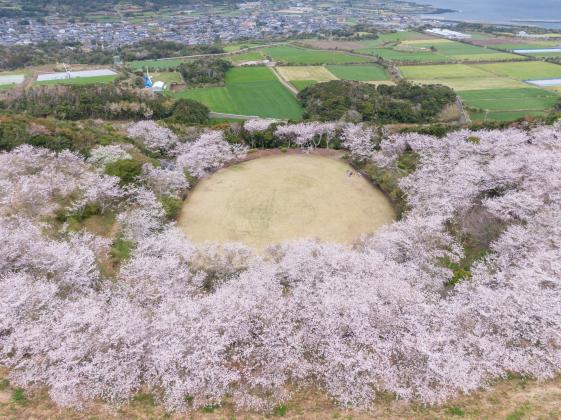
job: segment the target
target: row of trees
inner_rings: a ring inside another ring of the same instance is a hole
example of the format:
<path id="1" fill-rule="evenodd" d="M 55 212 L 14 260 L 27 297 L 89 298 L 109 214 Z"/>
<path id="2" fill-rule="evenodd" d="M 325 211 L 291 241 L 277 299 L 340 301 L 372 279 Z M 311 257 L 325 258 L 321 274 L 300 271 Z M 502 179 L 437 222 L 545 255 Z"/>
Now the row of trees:
<path id="1" fill-rule="evenodd" d="M 62 62 L 84 64 L 97 64 L 102 65 L 113 64 L 114 56 L 119 55 L 123 61 L 146 60 L 202 54 L 209 54 L 224 53 L 223 49 L 217 46 L 197 45 L 188 45 L 171 41 L 153 40 L 143 40 L 133 44 L 121 46 L 115 50 L 108 48 L 97 48 L 92 50 L 84 47 L 78 42 L 67 41 L 63 42 L 52 40 L 36 44 L 0 46 L 0 69 L 13 70 L 25 67 Z"/>
<path id="2" fill-rule="evenodd" d="M 24 91 L 14 91 L 8 94 L 3 103 L 0 102 L 0 107 L 13 112 L 24 113 L 36 117 L 44 117 L 51 116 L 64 120 L 75 120 L 92 118 L 137 120 L 142 119 L 169 119 L 178 123 L 191 124 L 202 124 L 208 122 L 209 109 L 201 103 L 187 99 L 182 99 L 175 101 L 170 98 L 159 95 L 154 95 L 139 89 L 131 89 L 112 85 L 74 86 L 56 85 L 35 87 Z"/>
<path id="3" fill-rule="evenodd" d="M 240 408 L 268 409 L 289 398 L 292 389 L 316 384 L 344 406 L 368 407 L 379 393 L 390 392 L 403 399 L 435 404 L 457 394 L 473 391 L 513 372 L 545 379 L 560 373 L 561 361 L 561 265 L 561 194 L 561 130 L 557 127 L 542 127 L 535 130 L 458 131 L 441 138 L 412 133 L 384 136 L 375 148 L 366 127 L 350 127 L 343 140 L 356 159 L 387 168 L 397 168 L 405 152 L 418 155 L 416 170 L 399 182 L 411 207 L 403 219 L 358 242 L 353 248 L 304 240 L 277 245 L 258 257 L 241 244 L 195 246 L 167 220 L 159 194 L 173 195 L 186 185 L 172 181 L 185 168 L 195 176 L 204 176 L 238 152 L 216 133 L 207 133 L 188 143 L 168 134 L 161 144 L 168 148 L 168 167 L 143 170 L 138 181 L 124 185 L 99 169 L 123 158 L 123 151 L 106 149 L 92 154 L 91 163 L 70 152 L 54 153 L 28 146 L 0 154 L 0 363 L 10 368 L 13 382 L 27 388 L 45 384 L 57 404 L 78 406 L 101 399 L 115 404 L 130 400 L 137 392 L 149 392 L 170 410 L 187 410 L 232 399 Z M 102 203 L 106 211 L 116 211 L 128 250 L 119 270 L 111 275 L 97 263 L 106 258 L 111 242 L 85 233 L 69 233 L 63 225 L 56 235 L 45 235 L 43 211 L 79 209 L 86 204 Z M 464 260 L 469 250 L 461 237 L 483 235 L 486 228 L 497 225 L 502 228 L 488 243 L 487 257 L 473 261 L 469 276 L 455 278 L 453 265 Z M 281 133 L 297 132 L 301 138 L 330 133 L 327 126 L 281 129 Z M 253 129 L 263 130 L 266 124 L 253 123 Z"/>

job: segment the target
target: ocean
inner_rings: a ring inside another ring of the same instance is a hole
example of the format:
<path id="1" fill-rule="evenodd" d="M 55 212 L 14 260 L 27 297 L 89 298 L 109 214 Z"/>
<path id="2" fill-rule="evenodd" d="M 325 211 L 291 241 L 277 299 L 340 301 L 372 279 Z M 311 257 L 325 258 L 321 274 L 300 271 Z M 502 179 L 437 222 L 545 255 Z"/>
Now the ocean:
<path id="1" fill-rule="evenodd" d="M 447 19 L 497 23 L 523 24 L 515 20 L 537 20 L 550 21 L 554 20 L 559 22 L 524 22 L 524 24 L 528 24 L 550 28 L 561 28 L 561 0 L 445 0 L 416 0 L 417 3 L 426 4 L 430 4 L 440 8 L 458 10 L 460 12 L 454 13 L 447 13 L 433 16 Z"/>

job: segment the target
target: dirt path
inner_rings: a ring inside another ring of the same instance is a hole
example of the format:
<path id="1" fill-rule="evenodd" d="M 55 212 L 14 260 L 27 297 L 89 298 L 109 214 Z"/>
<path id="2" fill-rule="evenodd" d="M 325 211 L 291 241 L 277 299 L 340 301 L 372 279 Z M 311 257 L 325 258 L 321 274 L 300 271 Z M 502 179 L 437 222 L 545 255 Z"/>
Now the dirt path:
<path id="1" fill-rule="evenodd" d="M 298 91 L 294 86 L 289 83 L 289 81 L 284 78 L 278 71 L 275 66 L 270 66 L 271 69 L 277 78 L 283 86 L 287 88 L 294 96 L 298 96 Z"/>

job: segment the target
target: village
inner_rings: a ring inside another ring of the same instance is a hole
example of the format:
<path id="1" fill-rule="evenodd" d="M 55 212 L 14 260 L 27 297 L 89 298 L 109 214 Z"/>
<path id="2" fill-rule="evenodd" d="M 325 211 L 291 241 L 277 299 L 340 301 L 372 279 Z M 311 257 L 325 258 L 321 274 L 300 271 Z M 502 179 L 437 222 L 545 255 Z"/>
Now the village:
<path id="1" fill-rule="evenodd" d="M 39 17 L 0 17 L 0 45 L 22 45 L 42 43 L 47 41 L 76 42 L 91 48 L 116 48 L 121 45 L 131 44 L 148 38 L 179 42 L 190 45 L 207 44 L 240 40 L 267 40 L 291 37 L 308 36 L 312 34 L 337 32 L 352 24 L 363 24 L 389 30 L 395 30 L 417 25 L 421 22 L 420 14 L 434 12 L 430 7 L 411 3 L 366 1 L 362 3 L 344 3 L 336 1 L 319 3 L 314 0 L 300 1 L 260 1 L 241 3 L 231 7 L 213 7 L 203 3 L 190 5 L 186 7 L 163 8 L 156 12 L 149 12 L 138 6 L 118 4 L 111 10 L 100 13 L 92 13 L 71 18 L 55 13 Z M 0 13 L 3 6 L 0 1 Z"/>

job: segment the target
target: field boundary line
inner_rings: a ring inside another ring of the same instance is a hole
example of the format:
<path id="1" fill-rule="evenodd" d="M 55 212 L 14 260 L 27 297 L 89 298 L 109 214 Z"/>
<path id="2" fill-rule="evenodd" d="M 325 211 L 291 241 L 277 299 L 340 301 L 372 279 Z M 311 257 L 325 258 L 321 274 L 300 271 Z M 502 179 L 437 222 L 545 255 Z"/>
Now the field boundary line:
<path id="1" fill-rule="evenodd" d="M 298 94 L 298 90 L 292 85 L 291 85 L 289 81 L 284 78 L 276 68 L 275 66 L 270 66 L 272 67 L 269 67 L 275 75 L 279 82 L 286 88 L 296 97 Z"/>

